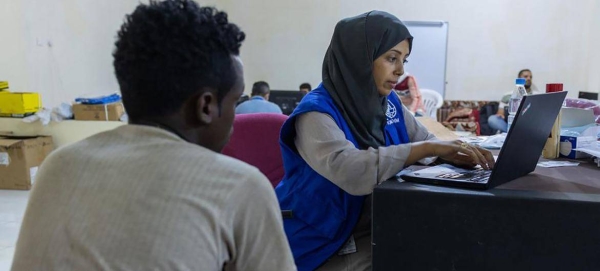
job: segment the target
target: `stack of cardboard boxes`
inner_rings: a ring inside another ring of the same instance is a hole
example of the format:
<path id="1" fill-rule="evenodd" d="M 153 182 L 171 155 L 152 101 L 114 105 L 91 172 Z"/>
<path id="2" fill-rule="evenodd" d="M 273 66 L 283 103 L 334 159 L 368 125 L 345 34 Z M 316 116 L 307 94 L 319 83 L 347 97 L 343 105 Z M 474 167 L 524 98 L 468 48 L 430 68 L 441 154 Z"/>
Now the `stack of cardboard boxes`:
<path id="1" fill-rule="evenodd" d="M 9 132 L 0 131 L 0 189 L 6 189 L 29 190 L 34 183 L 36 174 L 42 162 L 45 158 L 54 148 L 52 138 L 48 136 L 17 136 L 13 135 Z M 9 91 L 9 85 L 7 81 L 0 81 L 0 117 L 23 117 L 34 114 L 41 108 L 41 100 L 38 93 L 14 93 Z"/>
<path id="2" fill-rule="evenodd" d="M 81 97 L 74 100 L 79 103 L 73 105 L 73 112 L 75 120 L 89 120 L 112 121 L 119 121 L 125 112 L 120 95 L 114 92 L 113 94 L 95 97 Z"/>
<path id="3" fill-rule="evenodd" d="M 0 135 L 0 189 L 6 189 L 29 190 L 34 183 L 36 174 L 42 162 L 46 157 L 54 148 L 52 138 L 48 136 L 22 136 Z"/>

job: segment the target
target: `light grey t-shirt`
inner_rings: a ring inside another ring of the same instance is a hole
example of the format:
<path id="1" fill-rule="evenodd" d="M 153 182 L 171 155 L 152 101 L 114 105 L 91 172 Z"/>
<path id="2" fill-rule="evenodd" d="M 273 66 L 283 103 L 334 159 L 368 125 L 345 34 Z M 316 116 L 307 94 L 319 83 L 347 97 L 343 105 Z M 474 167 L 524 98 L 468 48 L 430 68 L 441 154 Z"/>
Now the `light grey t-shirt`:
<path id="1" fill-rule="evenodd" d="M 126 125 L 57 150 L 46 159 L 39 170 L 30 198 L 18 241 L 12 270 L 184 270 L 296 270 L 288 242 L 283 230 L 280 208 L 270 183 L 256 168 L 237 160 L 184 141 L 172 133 L 154 127 Z"/>

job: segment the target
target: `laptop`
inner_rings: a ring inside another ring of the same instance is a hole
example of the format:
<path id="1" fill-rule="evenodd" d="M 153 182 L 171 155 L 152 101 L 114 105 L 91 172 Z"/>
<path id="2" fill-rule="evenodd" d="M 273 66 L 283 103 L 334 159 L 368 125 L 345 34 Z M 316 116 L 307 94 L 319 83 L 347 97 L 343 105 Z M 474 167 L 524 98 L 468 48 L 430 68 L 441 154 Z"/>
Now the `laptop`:
<path id="1" fill-rule="evenodd" d="M 534 171 L 549 134 L 566 97 L 567 91 L 548 93 L 525 96 L 522 100 L 514 120 L 499 154 L 493 170 L 473 169 L 464 169 L 445 164 L 407 173 L 400 176 L 403 180 L 410 182 L 483 190 L 495 187 L 528 174 Z"/>

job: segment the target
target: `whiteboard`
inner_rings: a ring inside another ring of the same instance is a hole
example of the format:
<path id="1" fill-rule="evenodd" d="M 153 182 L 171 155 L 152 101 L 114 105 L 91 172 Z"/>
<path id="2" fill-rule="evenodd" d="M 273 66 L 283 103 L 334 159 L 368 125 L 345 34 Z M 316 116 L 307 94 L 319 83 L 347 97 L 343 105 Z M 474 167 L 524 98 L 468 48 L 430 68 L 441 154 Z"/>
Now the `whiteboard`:
<path id="1" fill-rule="evenodd" d="M 409 63 L 405 64 L 405 71 L 416 77 L 419 88 L 430 89 L 438 92 L 445 98 L 446 78 L 447 44 L 448 42 L 448 22 L 436 21 L 403 21 L 414 38 L 413 40 L 412 51 L 408 59 Z"/>

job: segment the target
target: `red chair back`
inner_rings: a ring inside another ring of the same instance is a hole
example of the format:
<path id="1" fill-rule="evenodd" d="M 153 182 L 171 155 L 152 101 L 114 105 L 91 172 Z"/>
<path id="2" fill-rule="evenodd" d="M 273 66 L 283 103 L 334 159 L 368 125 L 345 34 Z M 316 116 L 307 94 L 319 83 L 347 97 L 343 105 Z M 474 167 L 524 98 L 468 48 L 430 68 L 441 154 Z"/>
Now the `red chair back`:
<path id="1" fill-rule="evenodd" d="M 222 153 L 240 160 L 257 167 L 269 180 L 274 187 L 280 182 L 284 175 L 283 162 L 279 142 L 280 131 L 283 123 L 287 120 L 288 116 L 282 114 L 262 113 L 257 113 L 253 114 L 242 114 L 236 115 L 233 126 L 234 129 L 229 142 L 224 148 Z"/>

